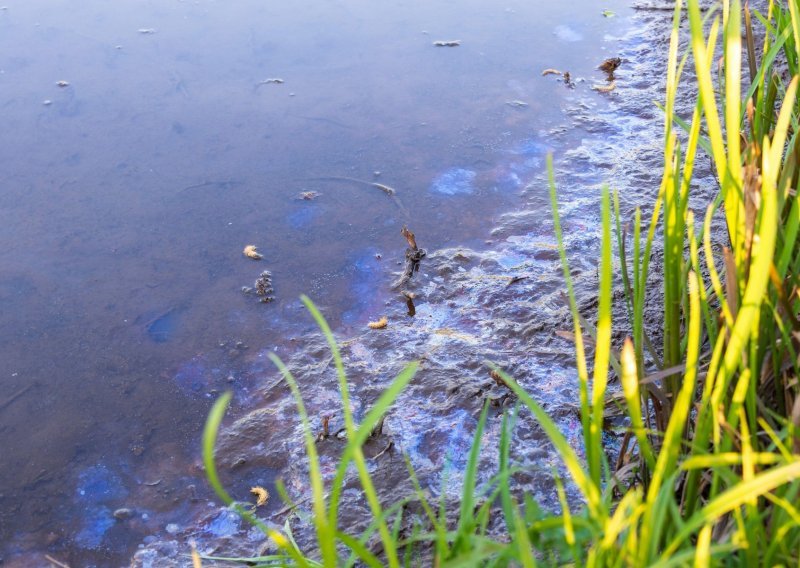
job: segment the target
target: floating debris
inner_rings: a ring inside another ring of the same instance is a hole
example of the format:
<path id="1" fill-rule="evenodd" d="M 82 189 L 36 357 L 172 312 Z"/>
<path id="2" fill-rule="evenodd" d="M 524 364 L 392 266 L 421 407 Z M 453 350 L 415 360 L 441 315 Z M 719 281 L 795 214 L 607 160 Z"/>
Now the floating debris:
<path id="1" fill-rule="evenodd" d="M 60 80 L 56 82 L 56 85 L 61 88 L 65 88 L 69 86 L 70 84 L 68 81 L 64 80 Z"/>
<path id="2" fill-rule="evenodd" d="M 134 512 L 129 508 L 120 508 L 113 511 L 112 516 L 116 519 L 122 521 L 130 519 L 134 516 Z"/>
<path id="3" fill-rule="evenodd" d="M 564 71 L 563 74 L 563 80 L 566 86 L 570 88 L 574 88 L 574 84 L 573 82 L 569 71 Z"/>
<path id="4" fill-rule="evenodd" d="M 20 389 L 0 403 L 0 409 L 2 409 L 9 405 L 16 400 L 33 388 L 36 384 L 30 384 Z"/>
<path id="5" fill-rule="evenodd" d="M 263 257 L 263 255 L 257 252 L 257 247 L 254 245 L 247 245 L 243 251 L 243 255 L 251 259 L 256 260 L 261 260 Z"/>
<path id="6" fill-rule="evenodd" d="M 602 93 L 608 93 L 612 91 L 616 88 L 616 84 L 613 80 L 610 84 L 606 85 L 593 85 L 591 88 L 596 91 Z"/>
<path id="7" fill-rule="evenodd" d="M 512 107 L 517 108 L 524 108 L 530 106 L 526 102 L 519 100 L 513 100 L 511 101 L 507 101 L 505 104 Z"/>
<path id="8" fill-rule="evenodd" d="M 462 40 L 438 40 L 433 42 L 433 45 L 439 47 L 453 47 L 460 46 Z"/>
<path id="9" fill-rule="evenodd" d="M 47 561 L 51 563 L 51 564 L 60 568 L 69 568 L 69 565 L 66 564 L 62 562 L 47 554 L 45 554 L 44 557 Z M 5 7 L 0 8 L 0 9 L 4 10 L 7 8 Z"/>
<path id="10" fill-rule="evenodd" d="M 372 182 L 350 177 L 340 176 L 324 176 L 326 177 L 309 178 L 305 181 L 327 181 L 350 182 L 366 186 L 370 186 L 379 189 L 387 195 L 393 198 L 397 193 L 395 189 L 386 185 L 376 182 Z M 315 192 L 307 192 L 310 193 L 317 193 Z"/>
<path id="11" fill-rule="evenodd" d="M 398 281 L 393 284 L 392 288 L 396 289 L 404 285 L 412 277 L 414 273 L 419 271 L 420 263 L 423 258 L 427 255 L 427 251 L 418 247 L 416 242 L 415 235 L 404 225 L 401 230 L 401 234 L 406 240 L 409 246 L 406 250 L 405 257 L 405 269 Z"/>
<path id="12" fill-rule="evenodd" d="M 393 196 L 396 194 L 396 190 L 386 185 L 380 183 L 374 182 L 370 182 L 371 185 L 379 189 L 385 193 L 389 196 Z"/>
<path id="13" fill-rule="evenodd" d="M 274 301 L 274 290 L 272 286 L 272 274 L 268 271 L 263 271 L 255 282 L 254 286 L 256 294 L 261 297 L 260 301 L 263 303 L 269 303 Z"/>
<path id="14" fill-rule="evenodd" d="M 146 35 L 151 35 L 157 33 L 157 30 L 154 28 L 141 28 L 137 30 L 139 34 Z"/>
<path id="15" fill-rule="evenodd" d="M 542 71 L 541 76 L 545 76 L 553 74 L 558 75 L 564 74 L 560 71 L 556 69 L 551 68 L 547 68 Z"/>
<path id="16" fill-rule="evenodd" d="M 317 437 L 317 441 L 321 441 L 330 437 L 330 421 L 332 417 L 331 415 L 326 415 L 321 417 L 322 427 L 322 432 L 319 433 Z"/>
<path id="17" fill-rule="evenodd" d="M 259 82 L 258 85 L 273 84 L 283 84 L 285 81 L 281 78 L 269 78 Z"/>
<path id="18" fill-rule="evenodd" d="M 406 303 L 408 311 L 408 314 L 410 317 L 414 317 L 416 313 L 415 305 L 413 300 L 415 299 L 416 295 L 412 292 L 407 291 L 403 291 L 402 294 L 406 299 Z"/>
<path id="19" fill-rule="evenodd" d="M 393 188 L 387 185 L 381 183 L 362 180 L 360 179 L 342 176 L 324 176 L 326 177 L 308 178 L 301 181 L 325 181 L 348 182 L 376 188 L 380 190 L 393 200 L 394 203 L 405 217 L 409 217 L 409 213 L 397 196 L 397 191 Z"/>
<path id="20" fill-rule="evenodd" d="M 52 100 L 46 99 L 48 100 L 44 100 L 42 104 L 45 106 L 49 106 L 52 105 Z"/>
<path id="21" fill-rule="evenodd" d="M 299 197 L 304 200 L 310 201 L 315 199 L 321 195 L 321 193 L 314 191 L 304 191 L 299 194 Z"/>
<path id="22" fill-rule="evenodd" d="M 250 493 L 256 496 L 256 507 L 262 506 L 266 504 L 269 498 L 269 494 L 267 490 L 260 486 L 255 486 L 250 489 Z"/>
<path id="23" fill-rule="evenodd" d="M 377 321 L 368 323 L 368 327 L 371 329 L 383 329 L 387 327 L 388 323 L 388 317 L 384 316 Z"/>
<path id="24" fill-rule="evenodd" d="M 507 382 L 505 381 L 497 370 L 492 370 L 490 373 L 490 377 L 494 380 L 495 384 L 499 386 L 503 386 L 509 388 Z"/>
<path id="25" fill-rule="evenodd" d="M 602 13 L 603 17 L 610 18 L 615 16 L 615 12 L 614 12 L 610 10 L 604 10 Z"/>
<path id="26" fill-rule="evenodd" d="M 613 74 L 616 69 L 621 65 L 622 61 L 618 56 L 613 58 L 609 58 L 603 61 L 597 68 L 609 74 Z"/>

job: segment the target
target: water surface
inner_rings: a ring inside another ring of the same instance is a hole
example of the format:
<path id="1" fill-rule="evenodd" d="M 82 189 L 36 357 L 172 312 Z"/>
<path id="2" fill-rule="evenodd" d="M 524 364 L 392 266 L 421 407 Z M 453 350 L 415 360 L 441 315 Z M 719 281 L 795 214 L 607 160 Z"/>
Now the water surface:
<path id="1" fill-rule="evenodd" d="M 9 0 L 0 12 L 0 446 L 0 556 L 11 565 L 42 565 L 45 552 L 73 565 L 124 565 L 143 538 L 184 526 L 208 496 L 197 461 L 199 433 L 211 399 L 231 387 L 244 407 L 273 372 L 252 353 L 284 348 L 312 328 L 297 299 L 302 292 L 314 297 L 338 331 L 360 329 L 394 300 L 390 288 L 406 248 L 399 229 L 406 223 L 429 251 L 465 245 L 481 250 L 493 247 L 487 231 L 501 213 L 521 207 L 523 190 L 541 173 L 546 151 L 576 148 L 591 129 L 578 127 L 562 110 L 587 96 L 589 84 L 606 81 L 596 67 L 605 57 L 616 56 L 614 39 L 630 26 L 623 2 L 496 2 L 487 0 L 242 2 L 192 1 Z M 264 270 L 271 271 L 276 300 L 266 305 L 241 292 Z M 527 191 L 524 204 L 548 216 L 544 190 Z M 541 77 L 542 69 L 570 70 L 578 88 L 571 90 L 556 76 Z M 265 259 L 255 263 L 241 254 L 245 244 L 256 244 Z M 607 107 L 606 97 L 594 95 L 588 115 Z M 434 47 L 435 40 L 461 40 L 459 47 Z M 393 200 L 371 182 L 397 189 Z M 309 201 L 299 195 L 310 190 L 320 195 Z"/>

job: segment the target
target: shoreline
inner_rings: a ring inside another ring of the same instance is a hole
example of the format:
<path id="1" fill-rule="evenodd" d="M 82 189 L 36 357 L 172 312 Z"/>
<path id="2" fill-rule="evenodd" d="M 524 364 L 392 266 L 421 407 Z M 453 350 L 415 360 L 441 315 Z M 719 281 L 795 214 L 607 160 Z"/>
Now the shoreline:
<path id="1" fill-rule="evenodd" d="M 399 364 L 422 355 L 430 368 L 421 370 L 417 381 L 429 381 L 424 389 L 409 388 L 397 405 L 406 415 L 401 417 L 394 411 L 386 418 L 384 445 L 389 441 L 412 456 L 432 490 L 439 485 L 442 460 L 431 456 L 447 452 L 465 453 L 482 398 L 474 396 L 477 391 L 498 400 L 506 393 L 483 370 L 483 359 L 492 358 L 527 388 L 535 389 L 566 431 L 575 430 L 574 403 L 577 399 L 570 343 L 552 333 L 567 326 L 568 308 L 560 298 L 560 275 L 548 211 L 540 211 L 543 176 L 523 191 L 532 207 L 500 216 L 498 226 L 489 232 L 489 250 L 475 251 L 465 247 L 432 251 L 423 263 L 422 278 L 412 283 L 420 297 L 413 325 L 392 324 L 380 336 L 372 332 L 340 340 L 355 388 L 354 410 L 365 409 L 386 384 L 379 376 L 392 376 Z M 632 21 L 643 20 L 650 30 L 632 30 L 620 43 L 626 45 L 620 54 L 625 60 L 609 108 L 596 115 L 596 97 L 609 96 L 588 92 L 563 112 L 575 126 L 589 133 L 581 146 L 566 153 L 559 161 L 559 198 L 565 210 L 567 248 L 573 267 L 581 267 L 580 296 L 590 305 L 596 286 L 593 248 L 600 232 L 594 221 L 600 194 L 593 193 L 604 180 L 634 179 L 644 184 L 644 173 L 658 170 L 662 118 L 657 108 L 642 108 L 642 102 L 662 95 L 662 89 L 641 72 L 645 68 L 653 72 L 662 68 L 659 61 L 645 60 L 660 26 L 669 29 L 669 16 L 633 13 Z M 297 439 L 298 427 L 286 427 L 294 422 L 294 404 L 287 395 L 265 393 L 265 407 L 241 416 L 222 431 L 220 445 L 222 469 L 235 465 L 224 455 L 254 455 L 250 462 L 273 471 L 283 469 L 288 489 L 302 503 L 304 462 L 302 446 L 271 449 L 238 441 L 254 439 L 256 431 L 284 430 L 279 439 Z M 186 529 L 175 538 L 149 544 L 134 556 L 138 566 L 175 557 L 178 543 L 196 539 L 200 550 L 228 546 L 224 554 L 243 555 L 257 553 L 258 544 L 247 541 L 247 528 L 241 525 L 234 534 L 203 540 L 202 531 Z M 329 358 L 319 337 L 307 339 L 307 349 L 286 361 L 301 380 L 314 380 L 318 392 L 306 403 L 317 410 L 339 403 L 331 374 L 312 364 Z M 523 463 L 556 463 L 556 456 L 538 448 L 523 448 L 539 437 L 533 424 L 517 426 L 523 433 L 513 445 Z M 654 128 L 643 160 L 642 147 L 621 149 L 618 143 L 641 138 L 643 124 Z M 407 423 L 441 424 L 446 415 L 452 428 L 448 434 L 435 427 L 419 433 Z M 541 480 L 535 475 L 517 485 L 542 497 Z M 208 525 L 225 518 L 234 519 L 222 508 L 199 523 Z M 485 437 L 487 446 L 498 440 L 499 430 L 490 426 Z M 363 506 L 356 503 L 346 515 L 357 519 Z M 452 495 L 457 495 L 457 472 L 451 472 Z M 621 190 L 625 206 L 633 210 L 632 200 Z M 439 416 L 421 411 L 427 405 L 438 409 Z M 636 155 L 637 161 L 620 159 L 625 151 Z M 463 351 L 481 345 L 479 352 L 465 356 Z M 403 320 L 399 312 L 391 314 L 390 322 Z M 516 276 L 526 278 L 511 285 L 505 283 Z M 543 501 L 555 507 L 554 495 Z M 655 176 L 647 187 L 658 187 Z M 572 446 L 580 446 L 579 438 L 572 438 Z M 389 475 L 396 485 L 403 481 Z"/>

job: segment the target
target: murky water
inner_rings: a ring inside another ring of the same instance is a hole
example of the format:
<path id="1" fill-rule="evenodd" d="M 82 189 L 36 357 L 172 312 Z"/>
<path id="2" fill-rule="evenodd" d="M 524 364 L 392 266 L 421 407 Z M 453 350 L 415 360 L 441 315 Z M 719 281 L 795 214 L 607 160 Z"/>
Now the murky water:
<path id="1" fill-rule="evenodd" d="M 280 474 L 296 496 L 303 493 L 304 466 L 292 406 L 265 354 L 277 350 L 299 373 L 315 413 L 339 403 L 325 353 L 297 296 L 307 292 L 322 308 L 344 345 L 361 413 L 404 361 L 425 356 L 421 378 L 402 396 L 407 414 L 389 415 L 386 436 L 412 457 L 431 486 L 437 486 L 444 457 L 464 455 L 486 387 L 484 359 L 492 358 L 543 394 L 568 431 L 573 419 L 569 345 L 540 332 L 561 322 L 557 263 L 542 172 L 548 150 L 565 157 L 561 179 L 571 248 L 586 255 L 574 267 L 592 274 L 598 183 L 657 167 L 657 118 L 649 48 L 625 2 L 422 1 L 195 2 L 8 0 L 0 13 L 0 449 L 0 556 L 10 566 L 46 566 L 45 553 L 74 566 L 126 565 L 139 544 L 166 541 L 204 535 L 218 540 L 248 533 L 237 521 L 212 508 L 197 460 L 200 430 L 211 400 L 224 389 L 234 389 L 236 425 L 223 439 L 220 460 L 239 499 L 256 483 L 268 485 Z M 402 267 L 405 223 L 430 254 L 409 287 L 419 295 L 414 319 L 391 286 Z M 555 464 L 554 456 L 524 443 L 542 437 L 528 420 L 519 421 L 520 458 Z M 607 83 L 596 65 L 611 56 L 628 56 L 611 97 L 589 89 Z M 266 304 L 241 290 L 269 269 L 276 300 Z M 363 334 L 367 321 L 390 316 L 387 332 Z M 557 75 L 540 76 L 545 67 L 571 71 L 574 90 Z M 265 257 L 258 263 L 241 255 L 244 245 L 254 244 Z M 533 472 L 520 486 L 536 487 L 544 479 Z M 435 47 L 436 40 L 462 40 L 458 47 Z M 498 433 L 496 420 L 487 433 L 487 446 Z M 332 461 L 338 450 L 332 442 L 324 454 Z M 389 197 L 375 182 L 397 190 Z M 510 275 L 526 278 L 506 287 Z"/>

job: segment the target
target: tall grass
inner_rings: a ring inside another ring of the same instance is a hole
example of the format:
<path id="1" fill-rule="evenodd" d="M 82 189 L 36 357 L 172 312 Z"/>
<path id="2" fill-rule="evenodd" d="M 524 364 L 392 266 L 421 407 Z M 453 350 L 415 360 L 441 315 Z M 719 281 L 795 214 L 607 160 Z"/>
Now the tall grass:
<path id="1" fill-rule="evenodd" d="M 299 549 L 287 524 L 283 532 L 261 526 L 280 552 L 270 556 L 232 560 L 256 565 L 393 566 L 490 566 L 556 564 L 599 566 L 796 566 L 800 565 L 800 267 L 800 204 L 796 195 L 800 157 L 798 90 L 800 58 L 800 1 L 770 2 L 765 15 L 729 0 L 702 16 L 697 0 L 688 1 L 689 49 L 682 54 L 678 42 L 684 0 L 676 1 L 666 76 L 663 176 L 646 227 L 637 208 L 630 233 L 624 231 L 617 197 L 604 187 L 601 196 L 602 241 L 596 329 L 587 329 L 578 310 L 562 235 L 551 158 L 548 163 L 554 223 L 573 320 L 585 460 L 579 456 L 539 404 L 499 368 L 491 366 L 516 394 L 519 407 L 528 408 L 559 454 L 583 502 L 581 510 L 571 511 L 560 478 L 553 480 L 562 505 L 561 512 L 543 511 L 531 496 L 515 493 L 509 451 L 515 413 L 504 417 L 497 474 L 479 487 L 477 471 L 487 408 L 481 414 L 465 470 L 461 505 L 454 519 L 443 504 L 430 502 L 409 463 L 409 474 L 424 519 L 404 518 L 406 501 L 393 505 L 379 501 L 360 447 L 415 373 L 416 363 L 406 367 L 358 425 L 350 412 L 347 378 L 331 331 L 310 300 L 303 300 L 329 341 L 339 378 L 348 441 L 331 484 L 324 486 L 315 445 L 298 384 L 278 357 L 273 357 L 296 399 L 308 454 L 317 545 L 310 550 Z M 362 534 L 351 534 L 337 523 L 345 472 L 354 465 L 373 520 Z M 603 445 L 603 412 L 614 379 L 619 379 L 629 426 L 621 456 L 609 456 Z M 613 247 L 616 242 L 632 336 L 624 342 L 618 365 L 612 355 Z M 720 192 L 697 217 L 688 206 L 700 153 L 711 157 Z M 210 482 L 225 503 L 232 501 L 219 483 L 214 467 L 213 446 L 229 397 L 222 396 L 210 414 L 204 437 L 204 456 Z M 675 114 L 682 73 L 691 61 L 696 79 L 697 103 L 688 122 Z M 662 347 L 654 348 L 643 316 L 654 301 L 663 307 Z M 653 288 L 651 260 L 657 236 L 664 239 L 658 268 L 664 282 L 660 293 Z M 711 228 L 714 218 L 723 220 L 727 245 L 717 250 Z M 755 47 L 754 21 L 764 26 L 764 45 Z M 490 519 L 500 514 L 505 534 L 489 531 Z M 742 86 L 743 46 L 749 75 Z M 414 524 L 409 536 L 400 537 L 403 524 Z M 375 536 L 381 542 L 380 552 L 367 546 Z M 585 345 L 584 332 L 591 332 L 593 345 Z"/>

